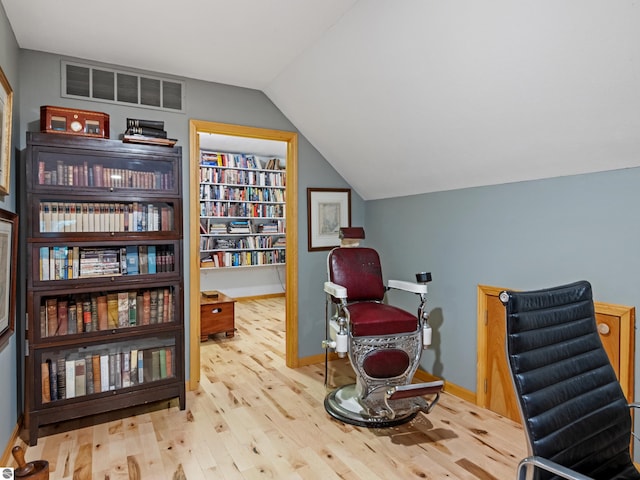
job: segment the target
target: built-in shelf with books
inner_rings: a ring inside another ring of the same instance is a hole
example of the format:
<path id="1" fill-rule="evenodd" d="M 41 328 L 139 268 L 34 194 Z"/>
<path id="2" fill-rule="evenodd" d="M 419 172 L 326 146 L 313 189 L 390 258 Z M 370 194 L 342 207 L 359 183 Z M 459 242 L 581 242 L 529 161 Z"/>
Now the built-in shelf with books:
<path id="1" fill-rule="evenodd" d="M 285 264 L 286 230 L 285 208 L 286 168 L 284 159 L 262 156 L 246 153 L 232 153 L 202 150 L 200 154 L 200 268 L 214 268 L 261 267 Z"/>
<path id="2" fill-rule="evenodd" d="M 27 280 L 27 339 L 25 413 L 30 445 L 36 445 L 40 426 L 161 400 L 178 399 L 180 409 L 185 409 L 182 206 L 181 181 L 181 148 L 175 147 L 141 145 L 109 140 L 50 133 L 28 133 L 24 177 L 26 199 L 21 209 L 26 228 Z"/>

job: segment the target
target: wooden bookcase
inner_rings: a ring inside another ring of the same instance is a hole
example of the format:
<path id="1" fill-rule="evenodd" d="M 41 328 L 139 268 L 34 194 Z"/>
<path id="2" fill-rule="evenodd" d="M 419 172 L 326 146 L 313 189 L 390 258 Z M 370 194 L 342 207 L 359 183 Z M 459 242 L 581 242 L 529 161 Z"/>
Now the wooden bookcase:
<path id="1" fill-rule="evenodd" d="M 27 287 L 27 339 L 25 413 L 30 445 L 36 445 L 39 426 L 160 400 L 178 397 L 180 408 L 185 409 L 182 206 L 181 185 L 181 148 L 128 144 L 119 141 L 43 133 L 27 133 L 25 172 L 26 201 L 21 213 L 26 220 Z"/>
<path id="2" fill-rule="evenodd" d="M 255 267 L 285 264 L 286 231 L 285 210 L 286 169 L 283 160 L 248 154 L 227 153 L 202 150 L 200 154 L 200 250 L 201 268 L 222 268 Z"/>

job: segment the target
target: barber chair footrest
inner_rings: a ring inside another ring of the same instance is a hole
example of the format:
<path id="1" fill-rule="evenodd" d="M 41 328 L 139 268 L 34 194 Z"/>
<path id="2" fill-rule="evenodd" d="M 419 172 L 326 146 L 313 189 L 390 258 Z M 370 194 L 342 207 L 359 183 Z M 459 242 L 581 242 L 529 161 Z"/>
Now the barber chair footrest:
<path id="1" fill-rule="evenodd" d="M 388 386 L 378 394 L 369 395 L 366 401 L 362 401 L 357 392 L 356 384 L 346 385 L 341 387 L 328 394 L 324 403 L 326 411 L 333 417 L 346 423 L 369 428 L 381 428 L 394 426 L 410 421 L 420 412 L 429 413 L 437 403 L 443 387 L 443 381 L 436 381 L 416 384 L 392 386 Z M 430 401 L 425 400 L 424 396 L 431 396 Z"/>
<path id="2" fill-rule="evenodd" d="M 385 393 L 385 403 L 390 411 L 392 412 L 392 419 L 395 414 L 393 409 L 389 402 L 392 401 L 406 399 L 428 395 L 435 395 L 431 401 L 432 402 L 426 402 L 426 406 L 420 409 L 426 413 L 430 413 L 433 408 L 437 403 L 439 399 L 440 393 L 443 389 L 444 382 L 440 380 L 438 381 L 428 382 L 416 384 L 402 385 L 389 387 Z"/>

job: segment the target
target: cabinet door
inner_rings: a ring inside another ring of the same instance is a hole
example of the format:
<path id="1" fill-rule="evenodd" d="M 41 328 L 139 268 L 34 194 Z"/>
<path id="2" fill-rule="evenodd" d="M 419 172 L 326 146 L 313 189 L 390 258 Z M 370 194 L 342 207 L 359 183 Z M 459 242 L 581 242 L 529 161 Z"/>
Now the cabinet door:
<path id="1" fill-rule="evenodd" d="M 155 382 L 174 380 L 178 377 L 176 366 L 176 336 L 167 334 L 149 337 L 143 337 L 105 344 L 95 344 L 82 347 L 74 347 L 43 349 L 36 350 L 34 354 L 35 361 L 38 366 L 35 370 L 35 408 L 54 407 L 58 404 L 77 399 L 103 396 L 131 389 L 144 388 Z"/>

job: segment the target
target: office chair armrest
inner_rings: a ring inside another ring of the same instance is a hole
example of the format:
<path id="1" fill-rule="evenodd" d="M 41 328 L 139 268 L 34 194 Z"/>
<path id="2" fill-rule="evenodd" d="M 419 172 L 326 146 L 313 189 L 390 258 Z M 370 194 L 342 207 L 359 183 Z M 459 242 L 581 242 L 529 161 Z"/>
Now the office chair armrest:
<path id="1" fill-rule="evenodd" d="M 519 464 L 517 478 L 519 480 L 527 480 L 527 473 L 529 468 L 539 468 L 552 473 L 562 478 L 570 480 L 593 480 L 592 478 L 574 471 L 545 458 L 537 456 L 533 456 L 523 459 Z"/>
<path id="2" fill-rule="evenodd" d="M 341 299 L 347 299 L 347 291 L 346 287 L 344 287 L 333 282 L 326 281 L 328 282 L 324 282 L 324 292 L 336 298 Z"/>
<path id="3" fill-rule="evenodd" d="M 427 294 L 427 285 L 425 284 L 406 281 L 396 280 L 388 280 L 388 287 L 414 293 L 421 294 Z"/>

